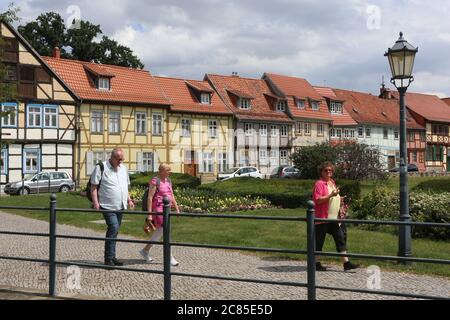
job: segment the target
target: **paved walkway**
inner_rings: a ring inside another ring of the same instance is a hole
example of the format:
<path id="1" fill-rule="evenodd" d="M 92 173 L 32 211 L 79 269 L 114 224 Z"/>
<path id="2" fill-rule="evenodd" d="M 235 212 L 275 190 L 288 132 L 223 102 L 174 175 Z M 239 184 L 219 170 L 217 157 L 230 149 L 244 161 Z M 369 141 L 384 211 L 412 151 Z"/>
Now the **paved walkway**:
<path id="1" fill-rule="evenodd" d="M 223 250 L 175 247 L 172 252 L 181 264 L 173 270 L 179 272 L 286 281 L 306 282 L 306 268 L 304 262 L 274 259 Z M 57 292 L 68 297 L 93 297 L 116 299 L 163 299 L 163 275 L 148 274 L 136 272 L 112 271 L 101 269 L 81 268 L 81 289 L 70 289 L 70 275 L 66 266 L 57 267 Z M 302 288 L 227 281 L 210 280 L 172 276 L 172 299 L 244 299 L 248 300 L 269 299 L 293 299 L 297 300 L 306 299 L 306 289 Z M 44 292 L 48 291 L 48 268 L 45 264 L 0 260 L 0 287 L 27 288 Z M 450 297 L 450 279 L 393 272 L 382 272 L 381 277 L 382 291 L 396 291 Z M 40 259 L 48 259 L 48 239 L 29 237 L 0 235 L 0 256 L 23 256 Z M 102 264 L 104 242 L 58 239 L 57 260 L 86 262 Z M 368 275 L 366 269 L 360 269 L 353 273 L 344 273 L 341 266 L 334 266 L 330 272 L 317 273 L 317 284 L 322 285 L 366 289 Z M 143 269 L 162 270 L 162 247 L 156 246 L 151 251 L 155 261 L 151 264 L 145 264 L 137 252 L 143 245 L 124 243 L 117 243 L 118 258 L 124 259 L 127 267 Z M 0 230 L 5 231 L 36 232 L 48 232 L 48 223 L 8 214 L 0 212 Z M 318 290 L 317 299 L 394 299 L 394 297 L 322 290 Z M 57 232 L 60 234 L 90 236 L 103 236 L 105 234 L 70 226 L 58 225 Z M 4 291 L 0 298 L 6 298 Z"/>

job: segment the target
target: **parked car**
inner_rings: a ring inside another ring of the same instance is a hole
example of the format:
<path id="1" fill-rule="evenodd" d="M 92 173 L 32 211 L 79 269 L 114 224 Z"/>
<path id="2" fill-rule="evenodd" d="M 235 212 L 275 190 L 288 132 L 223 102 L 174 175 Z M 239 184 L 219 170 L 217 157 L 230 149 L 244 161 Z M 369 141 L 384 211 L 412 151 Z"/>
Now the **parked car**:
<path id="1" fill-rule="evenodd" d="M 279 178 L 292 179 L 301 178 L 301 174 L 300 170 L 293 166 L 280 166 L 275 168 L 272 172 L 270 176 L 271 179 Z"/>
<path id="2" fill-rule="evenodd" d="M 410 172 L 419 172 L 419 170 L 416 164 L 408 164 L 408 166 L 407 171 Z M 396 167 L 391 169 L 390 168 L 389 172 L 394 173 L 398 173 L 399 171 L 399 167 Z"/>
<path id="3" fill-rule="evenodd" d="M 42 172 L 25 179 L 24 181 L 12 182 L 5 185 L 4 192 L 11 195 L 28 194 L 38 193 L 61 192 L 68 192 L 74 189 L 75 183 L 67 172 Z"/>
<path id="4" fill-rule="evenodd" d="M 262 179 L 264 177 L 256 167 L 233 167 L 235 168 L 231 168 L 226 172 L 218 175 L 218 176 L 217 180 L 222 181 L 238 177 L 251 177 L 258 178 Z"/>

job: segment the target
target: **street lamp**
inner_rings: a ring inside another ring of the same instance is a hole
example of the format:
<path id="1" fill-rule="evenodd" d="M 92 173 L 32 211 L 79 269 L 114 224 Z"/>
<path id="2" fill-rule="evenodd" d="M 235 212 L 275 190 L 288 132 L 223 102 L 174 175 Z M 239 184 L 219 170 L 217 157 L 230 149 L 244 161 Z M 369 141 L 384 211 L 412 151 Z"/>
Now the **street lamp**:
<path id="1" fill-rule="evenodd" d="M 403 33 L 400 31 L 400 36 L 393 47 L 388 49 L 384 56 L 388 57 L 392 75 L 391 83 L 396 87 L 399 93 L 400 105 L 400 217 L 400 221 L 411 222 L 411 217 L 409 211 L 408 179 L 407 166 L 408 162 L 407 153 L 406 135 L 407 131 L 406 122 L 405 97 L 406 92 L 409 86 L 414 80 L 412 73 L 414 64 L 415 56 L 419 49 L 414 47 L 403 38 Z M 399 228 L 399 243 L 398 256 L 405 257 L 412 256 L 411 245 L 411 226 L 400 225 Z"/>

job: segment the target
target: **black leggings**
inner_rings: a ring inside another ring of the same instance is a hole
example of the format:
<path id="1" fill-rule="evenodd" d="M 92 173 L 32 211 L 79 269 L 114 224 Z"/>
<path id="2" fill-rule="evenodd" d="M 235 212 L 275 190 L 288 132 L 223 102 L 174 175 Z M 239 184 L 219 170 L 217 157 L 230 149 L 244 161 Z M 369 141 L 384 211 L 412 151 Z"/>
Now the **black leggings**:
<path id="1" fill-rule="evenodd" d="M 347 251 L 346 245 L 347 235 L 347 230 L 345 224 L 341 224 L 341 226 L 337 223 L 324 223 L 315 225 L 316 245 L 316 251 L 322 251 L 323 246 L 325 239 L 327 233 L 333 236 L 336 247 L 336 251 L 340 253 Z"/>

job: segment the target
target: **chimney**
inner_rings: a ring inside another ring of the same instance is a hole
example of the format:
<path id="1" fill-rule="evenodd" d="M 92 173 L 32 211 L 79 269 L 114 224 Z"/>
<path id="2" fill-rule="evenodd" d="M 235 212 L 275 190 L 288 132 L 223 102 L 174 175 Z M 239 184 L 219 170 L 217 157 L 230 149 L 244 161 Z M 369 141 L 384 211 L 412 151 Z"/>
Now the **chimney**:
<path id="1" fill-rule="evenodd" d="M 61 52 L 59 48 L 57 47 L 56 46 L 53 50 L 53 57 L 57 59 L 60 59 L 61 57 Z"/>
<path id="2" fill-rule="evenodd" d="M 388 100 L 393 99 L 392 93 L 389 88 L 386 88 L 384 83 L 380 89 L 380 98 Z"/>
<path id="3" fill-rule="evenodd" d="M 232 72 L 232 76 L 235 77 L 239 77 L 238 74 L 238 72 Z"/>

